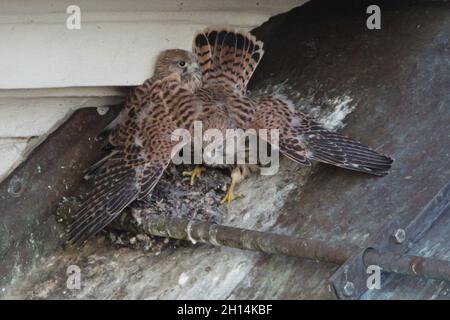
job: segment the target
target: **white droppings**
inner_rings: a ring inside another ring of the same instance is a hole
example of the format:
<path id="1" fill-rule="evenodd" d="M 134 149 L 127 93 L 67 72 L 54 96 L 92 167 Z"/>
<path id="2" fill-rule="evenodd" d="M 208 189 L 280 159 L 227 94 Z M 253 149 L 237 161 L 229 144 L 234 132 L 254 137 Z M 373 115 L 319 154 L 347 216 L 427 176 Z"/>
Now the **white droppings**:
<path id="1" fill-rule="evenodd" d="M 345 126 L 343 122 L 346 116 L 352 112 L 356 107 L 350 103 L 354 100 L 348 96 L 344 96 L 330 100 L 329 101 L 330 105 L 334 105 L 334 109 L 332 113 L 325 116 L 319 120 L 322 125 L 327 129 L 331 130 L 335 130 L 343 128 Z"/>
<path id="2" fill-rule="evenodd" d="M 189 276 L 184 272 L 182 272 L 179 277 L 178 282 L 178 283 L 180 286 L 184 286 L 187 282 L 189 280 Z"/>
<path id="3" fill-rule="evenodd" d="M 298 110 L 306 113 L 310 115 L 320 122 L 326 129 L 335 130 L 343 128 L 345 125 L 343 121 L 347 115 L 351 113 L 355 108 L 355 105 L 350 103 L 354 100 L 347 94 L 326 99 L 317 99 L 314 92 L 310 92 L 306 95 L 300 93 L 294 90 L 292 86 L 288 84 L 288 78 L 284 82 L 273 85 L 271 83 L 267 83 L 264 87 L 252 93 L 252 96 L 257 97 L 263 95 L 271 95 L 286 101 L 290 109 Z"/>

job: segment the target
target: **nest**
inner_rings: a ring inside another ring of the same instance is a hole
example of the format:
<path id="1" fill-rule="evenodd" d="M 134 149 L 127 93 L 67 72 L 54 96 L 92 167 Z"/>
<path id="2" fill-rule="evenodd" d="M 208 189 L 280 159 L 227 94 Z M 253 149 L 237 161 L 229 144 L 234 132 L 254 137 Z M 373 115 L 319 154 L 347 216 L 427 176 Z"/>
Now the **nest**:
<path id="1" fill-rule="evenodd" d="M 155 214 L 163 216 L 169 216 L 186 218 L 217 223 L 221 223 L 223 211 L 227 208 L 219 203 L 226 192 L 227 185 L 231 182 L 229 170 L 217 168 L 208 168 L 202 173 L 201 177 L 196 179 L 195 183 L 191 186 L 189 177 L 184 177 L 181 172 L 193 170 L 194 166 L 182 165 L 176 166 L 171 164 L 166 170 L 153 191 L 146 199 L 134 202 L 109 226 L 102 233 L 111 245 L 154 252 L 157 256 L 167 246 L 176 246 L 185 245 L 180 241 L 143 234 L 139 232 L 144 216 L 148 214 Z M 75 213 L 83 201 L 83 196 L 90 189 L 91 183 L 87 181 L 81 184 L 77 193 L 83 195 L 78 197 L 63 198 L 56 211 L 57 221 L 65 225 L 67 230 L 76 217 Z"/>

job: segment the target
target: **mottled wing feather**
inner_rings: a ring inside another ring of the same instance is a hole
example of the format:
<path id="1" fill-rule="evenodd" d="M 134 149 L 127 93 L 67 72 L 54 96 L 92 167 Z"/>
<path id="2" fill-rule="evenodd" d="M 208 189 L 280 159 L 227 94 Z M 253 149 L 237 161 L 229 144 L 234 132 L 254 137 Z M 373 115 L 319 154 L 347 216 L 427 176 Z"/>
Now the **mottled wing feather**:
<path id="1" fill-rule="evenodd" d="M 132 88 L 127 97 L 123 108 L 118 116 L 102 130 L 96 138 L 98 140 L 102 140 L 107 137 L 109 143 L 113 146 L 118 146 L 122 144 L 127 135 L 126 126 L 127 121 L 134 118 L 137 113 L 150 101 L 152 101 L 152 96 L 157 90 L 158 82 L 153 79 L 155 78 L 149 78 L 142 85 Z"/>
<path id="2" fill-rule="evenodd" d="M 280 133 L 279 144 L 280 152 L 295 161 L 305 165 L 309 164 L 310 160 L 314 160 L 348 169 L 375 175 L 386 175 L 393 161 L 390 157 L 380 154 L 356 140 L 324 128 L 310 117 L 303 113 L 296 111 L 292 104 L 286 99 L 279 97 L 266 97 L 260 99 L 256 104 L 257 108 L 255 120 L 250 126 L 251 127 L 270 129 L 279 129 Z"/>
<path id="3" fill-rule="evenodd" d="M 117 161 L 107 160 L 101 168 L 102 172 L 95 176 L 95 187 L 86 195 L 85 200 L 75 215 L 77 220 L 70 226 L 68 243 L 73 244 L 82 243 L 107 225 L 105 222 L 119 215 L 122 210 L 111 210 L 117 208 L 117 204 L 123 203 L 128 204 L 135 200 L 139 192 L 139 183 L 138 167 L 128 164 L 123 153 L 123 157 Z"/>
<path id="4" fill-rule="evenodd" d="M 159 180 L 163 172 L 169 163 L 174 153 L 174 148 L 177 143 L 171 140 L 171 135 L 175 126 L 164 105 L 161 102 L 141 111 L 135 118 L 135 122 L 128 126 L 131 128 L 123 143 L 123 147 L 116 149 L 102 161 L 97 164 L 90 174 L 94 179 L 94 188 L 86 195 L 85 200 L 76 213 L 76 220 L 70 227 L 68 243 L 73 244 L 81 244 L 104 228 L 122 212 L 125 207 L 135 200 L 144 198 L 150 193 Z"/>

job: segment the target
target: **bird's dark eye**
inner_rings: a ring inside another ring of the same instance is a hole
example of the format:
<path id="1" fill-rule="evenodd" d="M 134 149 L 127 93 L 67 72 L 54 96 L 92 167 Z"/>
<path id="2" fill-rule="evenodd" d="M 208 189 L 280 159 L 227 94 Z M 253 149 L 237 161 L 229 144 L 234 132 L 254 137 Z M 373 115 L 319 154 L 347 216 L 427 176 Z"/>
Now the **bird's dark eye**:
<path id="1" fill-rule="evenodd" d="M 184 61 L 178 61 L 178 66 L 180 67 L 184 67 L 186 64 L 186 62 Z"/>

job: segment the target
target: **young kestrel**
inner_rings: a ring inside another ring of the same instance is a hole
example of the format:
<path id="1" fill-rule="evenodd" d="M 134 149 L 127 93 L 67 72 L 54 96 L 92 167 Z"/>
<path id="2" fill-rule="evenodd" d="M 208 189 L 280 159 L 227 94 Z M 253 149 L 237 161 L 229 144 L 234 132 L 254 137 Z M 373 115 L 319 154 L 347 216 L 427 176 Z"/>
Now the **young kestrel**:
<path id="1" fill-rule="evenodd" d="M 193 53 L 181 50 L 167 50 L 158 57 L 154 76 L 132 92 L 121 115 L 107 128 L 110 132 L 109 141 L 113 147 L 111 153 L 91 168 L 88 173 L 95 178 L 95 187 L 91 190 L 77 213 L 77 220 L 72 224 L 69 237 L 69 243 L 80 243 L 97 233 L 118 216 L 131 202 L 144 198 L 149 195 L 174 155 L 178 153 L 181 147 L 177 141 L 172 141 L 172 134 L 178 127 L 193 133 L 193 121 L 201 121 L 204 129 L 214 128 L 223 132 L 227 129 L 279 129 L 279 149 L 283 155 L 300 164 L 309 165 L 314 160 L 344 168 L 380 176 L 385 175 L 391 167 L 392 159 L 375 151 L 353 139 L 325 129 L 309 116 L 296 110 L 291 102 L 280 96 L 266 96 L 253 99 L 247 96 L 247 84 L 263 55 L 263 43 L 249 33 L 209 28 L 196 35 L 193 44 Z M 230 203 L 234 198 L 234 186 L 252 170 L 248 165 L 233 166 L 232 181 L 224 201 Z M 194 179 L 201 171 L 197 168 L 192 174 Z"/>

